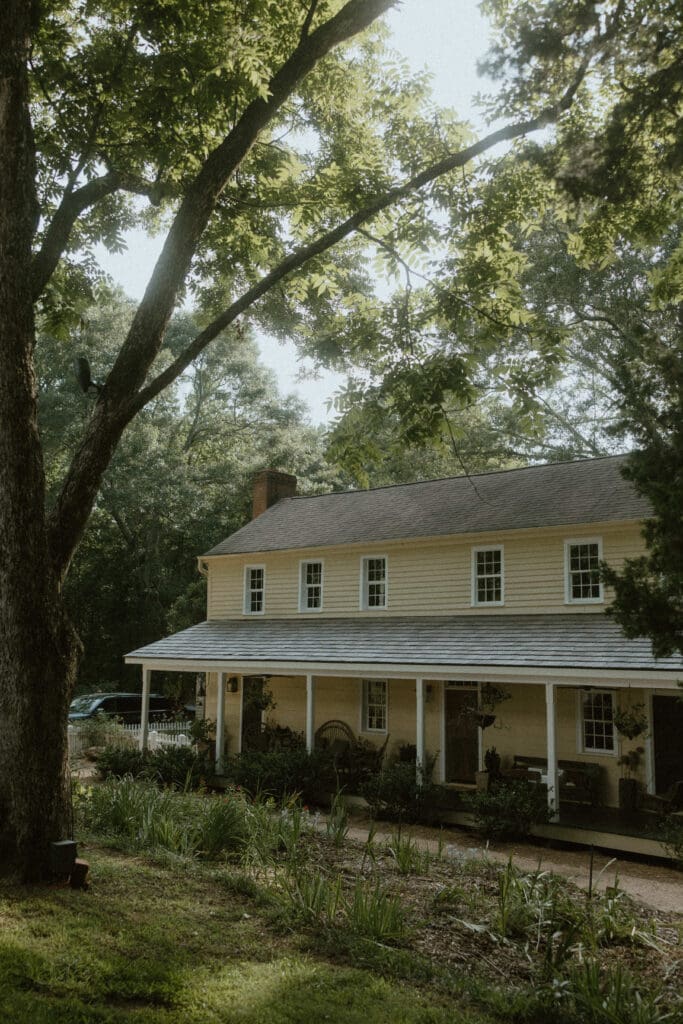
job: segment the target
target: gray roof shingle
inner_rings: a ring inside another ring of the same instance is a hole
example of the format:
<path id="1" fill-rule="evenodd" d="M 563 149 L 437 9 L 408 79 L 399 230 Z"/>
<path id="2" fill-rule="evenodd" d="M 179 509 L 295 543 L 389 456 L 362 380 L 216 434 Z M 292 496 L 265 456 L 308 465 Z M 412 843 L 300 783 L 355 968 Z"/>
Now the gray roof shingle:
<path id="1" fill-rule="evenodd" d="M 642 519 L 651 513 L 647 503 L 619 473 L 625 456 L 546 465 L 366 490 L 339 492 L 309 497 L 296 497 L 282 500 L 208 552 L 207 557 L 226 554 L 246 553 L 461 534 Z"/>
<path id="2" fill-rule="evenodd" d="M 472 666 L 490 666 L 682 671 L 683 662 L 680 658 L 654 659 L 648 640 L 627 640 L 616 625 L 603 614 L 573 614 L 559 614 L 319 619 L 225 620 L 204 622 L 130 653 L 127 658 L 135 661 L 222 662 L 298 662 L 399 665 L 415 664 L 453 668 Z"/>

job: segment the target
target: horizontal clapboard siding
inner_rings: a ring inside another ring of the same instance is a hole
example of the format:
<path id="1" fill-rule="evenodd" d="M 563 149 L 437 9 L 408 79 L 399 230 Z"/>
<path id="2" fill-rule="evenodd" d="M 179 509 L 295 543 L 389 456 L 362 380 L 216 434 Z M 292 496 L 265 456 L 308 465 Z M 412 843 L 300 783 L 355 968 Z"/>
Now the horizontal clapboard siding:
<path id="1" fill-rule="evenodd" d="M 564 540 L 602 537 L 604 559 L 618 568 L 626 557 L 641 553 L 642 541 L 637 524 L 598 528 L 593 527 L 530 531 L 499 536 L 480 535 L 475 538 L 403 542 L 292 552 L 267 552 L 255 556 L 233 555 L 209 559 L 208 615 L 210 619 L 243 617 L 245 565 L 266 565 L 265 617 L 316 617 L 463 614 L 490 615 L 511 613 L 566 612 L 564 573 Z M 492 607 L 471 607 L 471 571 L 472 547 L 503 544 L 504 550 L 505 605 Z M 382 610 L 359 611 L 361 557 L 383 555 L 388 559 L 388 607 Z M 308 560 L 324 560 L 323 611 L 299 613 L 299 567 L 302 554 Z M 575 604 L 571 610 L 597 613 L 604 606 Z"/>

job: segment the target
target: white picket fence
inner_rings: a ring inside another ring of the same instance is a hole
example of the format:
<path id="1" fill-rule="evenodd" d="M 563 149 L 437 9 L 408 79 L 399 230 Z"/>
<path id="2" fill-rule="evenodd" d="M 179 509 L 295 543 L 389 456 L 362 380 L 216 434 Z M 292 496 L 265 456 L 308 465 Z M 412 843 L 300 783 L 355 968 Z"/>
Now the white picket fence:
<path id="1" fill-rule="evenodd" d="M 140 746 L 142 735 L 141 725 L 113 724 L 110 732 L 98 726 L 96 743 L 93 743 L 93 733 L 87 722 L 83 724 L 69 724 L 68 731 L 69 757 L 79 757 L 83 751 L 93 746 L 121 745 Z M 148 732 L 148 749 L 153 750 L 167 746 L 189 746 L 191 742 L 190 733 L 192 721 L 169 721 L 153 723 Z"/>

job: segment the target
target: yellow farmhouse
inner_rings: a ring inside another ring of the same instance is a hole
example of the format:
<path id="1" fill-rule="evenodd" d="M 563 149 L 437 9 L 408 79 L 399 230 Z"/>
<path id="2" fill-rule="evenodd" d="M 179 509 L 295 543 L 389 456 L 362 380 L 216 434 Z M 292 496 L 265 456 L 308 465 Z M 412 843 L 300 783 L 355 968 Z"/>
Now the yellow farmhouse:
<path id="1" fill-rule="evenodd" d="M 642 551 L 641 523 L 650 509 L 621 475 L 622 456 L 308 497 L 297 497 L 295 477 L 267 470 L 255 479 L 253 520 L 198 559 L 208 581 L 207 621 L 129 654 L 126 661 L 143 666 L 143 694 L 148 694 L 152 670 L 201 672 L 204 715 L 217 721 L 217 761 L 242 749 L 245 680 L 265 679 L 276 703 L 269 716 L 275 723 L 303 733 L 309 750 L 322 723 L 338 719 L 392 757 L 402 745 L 414 744 L 418 765 L 435 757 L 434 780 L 450 786 L 471 786 L 488 747 L 496 746 L 504 769 L 538 767 L 553 808 L 589 794 L 591 802 L 605 808 L 618 806 L 620 759 L 635 747 L 643 749 L 632 768 L 644 793 L 665 795 L 683 778 L 683 705 L 677 683 L 683 674 L 680 658 L 655 660 L 647 640 L 627 640 L 605 612 L 610 600 L 598 573 L 602 559 L 613 566 Z M 642 706 L 647 719 L 647 732 L 631 741 L 616 731 L 614 713 Z M 491 712 L 485 729 L 477 717 L 477 708 Z"/>

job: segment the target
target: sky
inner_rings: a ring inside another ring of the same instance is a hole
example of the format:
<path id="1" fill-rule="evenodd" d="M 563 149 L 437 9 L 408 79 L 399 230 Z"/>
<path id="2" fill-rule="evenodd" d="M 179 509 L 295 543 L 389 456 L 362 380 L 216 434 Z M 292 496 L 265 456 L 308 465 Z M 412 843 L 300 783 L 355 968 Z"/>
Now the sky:
<path id="1" fill-rule="evenodd" d="M 485 86 L 476 71 L 476 62 L 486 51 L 489 32 L 487 24 L 478 11 L 478 0 L 403 0 L 388 14 L 388 23 L 392 31 L 394 48 L 405 56 L 414 70 L 427 68 L 431 74 L 434 97 L 438 105 L 451 107 L 478 128 L 482 127 L 472 98 Z M 326 423 L 332 415 L 328 406 L 334 392 L 344 380 L 340 376 L 326 373 L 317 379 L 297 379 L 301 369 L 310 369 L 310 364 L 301 364 L 293 344 L 282 344 L 271 338 L 260 336 L 259 341 L 263 361 L 275 370 L 282 393 L 296 392 L 308 404 L 312 423 Z M 150 238 L 136 231 L 127 238 L 128 250 L 118 255 L 107 254 L 102 247 L 98 254 L 104 268 L 131 298 L 141 298 L 164 237 Z"/>

